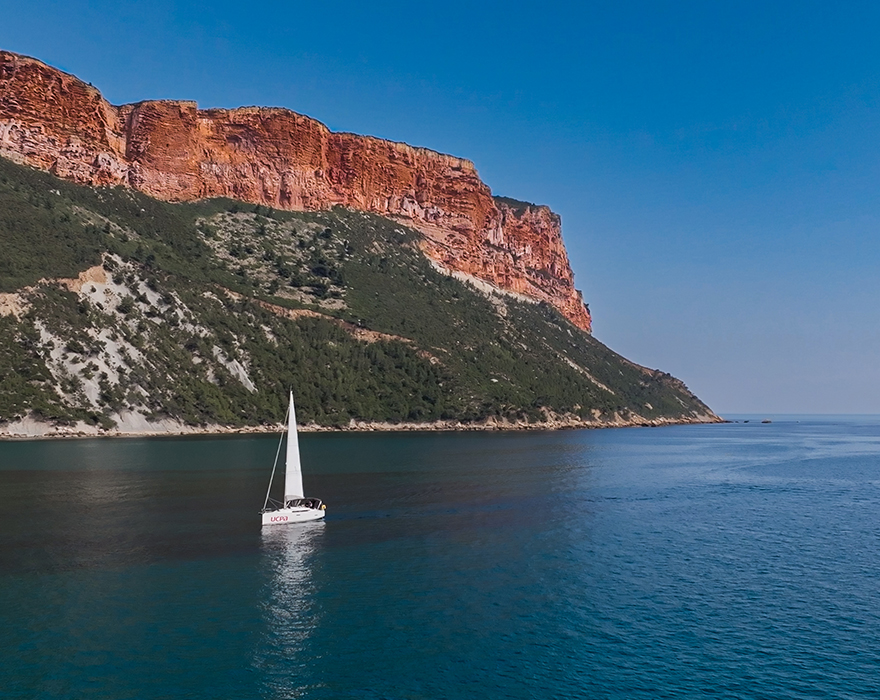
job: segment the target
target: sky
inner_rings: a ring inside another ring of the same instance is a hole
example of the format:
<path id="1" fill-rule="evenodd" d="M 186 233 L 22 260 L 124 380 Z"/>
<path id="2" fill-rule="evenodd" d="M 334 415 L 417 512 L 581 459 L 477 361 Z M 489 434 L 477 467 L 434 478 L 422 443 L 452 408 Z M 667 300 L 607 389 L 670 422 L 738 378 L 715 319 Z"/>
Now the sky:
<path id="1" fill-rule="evenodd" d="M 313 117 L 334 129 L 378 136 L 470 158 L 494 193 L 548 205 L 563 217 L 563 234 L 577 282 L 594 316 L 594 336 L 630 359 L 677 375 L 718 413 L 880 413 L 880 54 L 880 4 L 856 2 L 533 2 L 334 2 L 145 2 L 1 0 L 0 48 L 34 56 L 96 85 L 113 104 L 160 98 L 196 100 L 202 107 L 283 106 Z"/>

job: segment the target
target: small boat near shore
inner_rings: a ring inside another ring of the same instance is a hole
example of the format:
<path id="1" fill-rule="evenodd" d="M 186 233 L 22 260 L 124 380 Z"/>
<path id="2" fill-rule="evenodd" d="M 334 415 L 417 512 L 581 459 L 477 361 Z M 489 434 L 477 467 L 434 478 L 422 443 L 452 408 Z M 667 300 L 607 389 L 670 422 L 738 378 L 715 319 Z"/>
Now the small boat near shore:
<path id="1" fill-rule="evenodd" d="M 325 517 L 326 507 L 319 498 L 304 497 L 304 492 L 293 394 L 290 391 L 286 433 L 287 441 L 283 493 L 283 502 L 272 499 L 270 494 L 284 436 L 281 437 L 273 466 L 265 502 L 261 511 L 262 526 L 290 524 L 318 520 Z"/>

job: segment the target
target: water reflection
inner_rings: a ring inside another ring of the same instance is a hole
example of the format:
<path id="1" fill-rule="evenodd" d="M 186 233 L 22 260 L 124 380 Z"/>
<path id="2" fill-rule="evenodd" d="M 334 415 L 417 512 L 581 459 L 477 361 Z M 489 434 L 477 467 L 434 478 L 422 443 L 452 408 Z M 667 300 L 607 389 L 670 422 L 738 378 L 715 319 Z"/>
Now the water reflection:
<path id="1" fill-rule="evenodd" d="M 265 601 L 262 611 L 264 631 L 255 659 L 255 665 L 262 673 L 267 697 L 297 697 L 311 688 L 307 649 L 310 638 L 320 623 L 321 612 L 315 602 L 316 585 L 315 568 L 325 532 L 324 520 L 312 523 L 263 528 L 261 533 L 264 570 L 266 574 Z"/>

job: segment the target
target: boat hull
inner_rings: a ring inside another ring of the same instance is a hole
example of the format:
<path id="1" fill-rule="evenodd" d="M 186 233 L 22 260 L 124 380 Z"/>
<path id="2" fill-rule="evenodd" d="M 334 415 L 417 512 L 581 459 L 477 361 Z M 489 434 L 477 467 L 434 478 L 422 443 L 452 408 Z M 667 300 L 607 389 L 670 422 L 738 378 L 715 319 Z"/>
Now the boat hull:
<path id="1" fill-rule="evenodd" d="M 325 510 L 321 509 L 300 507 L 294 507 L 290 508 L 283 508 L 262 513 L 262 526 L 269 526 L 284 525 L 318 520 L 324 518 L 325 514 Z"/>

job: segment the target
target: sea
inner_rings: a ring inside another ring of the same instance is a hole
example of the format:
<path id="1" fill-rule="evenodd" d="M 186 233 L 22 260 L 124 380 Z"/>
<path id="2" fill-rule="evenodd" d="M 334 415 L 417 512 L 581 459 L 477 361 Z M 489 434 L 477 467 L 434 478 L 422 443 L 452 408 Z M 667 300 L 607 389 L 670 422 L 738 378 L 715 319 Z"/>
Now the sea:
<path id="1" fill-rule="evenodd" d="M 734 416 L 727 424 L 550 432 L 309 434 L 300 437 L 307 493 L 328 503 L 325 522 L 260 529 L 260 517 L 278 436 L 92 439 L 0 443 L 0 698 L 217 699 L 312 698 L 374 700 L 535 698 L 644 699 L 673 698 L 880 698 L 880 416 L 860 416 Z"/>

